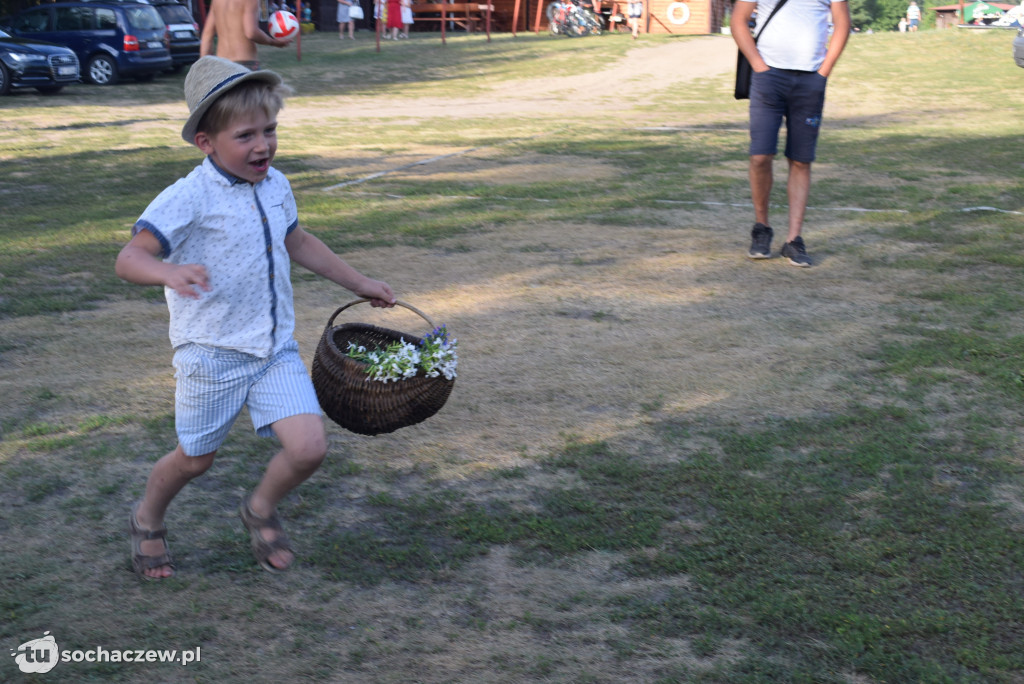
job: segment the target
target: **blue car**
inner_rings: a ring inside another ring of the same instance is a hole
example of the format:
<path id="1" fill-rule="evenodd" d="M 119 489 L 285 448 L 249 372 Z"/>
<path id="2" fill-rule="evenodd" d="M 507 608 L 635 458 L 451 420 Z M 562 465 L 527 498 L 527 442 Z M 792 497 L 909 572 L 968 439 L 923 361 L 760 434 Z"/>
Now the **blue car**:
<path id="1" fill-rule="evenodd" d="M 6 19 L 4 28 L 13 35 L 67 46 L 75 52 L 81 65 L 84 80 L 99 85 L 115 84 L 121 77 L 132 77 L 138 80 L 151 80 L 155 74 L 170 69 L 173 64 L 170 52 L 166 24 L 153 6 L 133 2 L 60 2 L 29 8 Z"/>
<path id="2" fill-rule="evenodd" d="M 186 5 L 180 3 L 176 0 L 149 0 L 164 20 L 167 27 L 168 36 L 174 71 L 179 71 L 182 67 L 192 64 L 200 58 L 200 28 Z"/>
<path id="3" fill-rule="evenodd" d="M 52 94 L 60 91 L 65 84 L 78 82 L 79 78 L 79 62 L 74 52 L 65 47 L 42 42 L 11 37 L 6 33 L 0 30 L 0 95 L 5 95 L 15 88 L 34 88 L 44 94 Z"/>

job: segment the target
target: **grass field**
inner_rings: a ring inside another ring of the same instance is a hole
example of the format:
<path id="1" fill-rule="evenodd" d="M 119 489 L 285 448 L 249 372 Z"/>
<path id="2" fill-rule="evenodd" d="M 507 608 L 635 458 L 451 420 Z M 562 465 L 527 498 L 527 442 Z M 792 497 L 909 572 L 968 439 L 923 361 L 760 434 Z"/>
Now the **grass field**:
<path id="1" fill-rule="evenodd" d="M 10 650 L 49 631 L 62 651 L 201 648 L 198 663 L 69 662 L 30 679 L 10 660 L 0 665 L 0 681 L 322 682 L 1023 682 L 1024 673 L 1024 450 L 1019 407 L 1024 396 L 1024 167 L 1015 126 L 1024 101 L 1007 31 L 854 35 L 831 81 L 806 230 L 813 270 L 745 259 L 751 214 L 745 164 L 745 106 L 731 99 L 730 71 L 670 87 L 588 79 L 590 74 L 675 49 L 729 39 L 607 36 L 572 41 L 530 36 L 415 38 L 382 48 L 321 34 L 303 39 L 303 61 L 284 51 L 261 53 L 298 91 L 281 115 L 280 167 L 293 182 L 303 223 L 360 269 L 384 279 L 460 337 L 460 375 L 449 403 L 434 419 L 390 435 L 366 439 L 330 427 L 331 453 L 324 467 L 280 507 L 300 559 L 287 575 L 271 576 L 255 566 L 235 510 L 274 448 L 240 419 L 210 472 L 187 487 L 167 515 L 177 577 L 142 583 L 130 571 L 126 517 L 155 459 L 174 446 L 172 374 L 162 291 L 123 284 L 113 275 L 113 260 L 147 202 L 199 160 L 180 139 L 183 75 L 107 88 L 80 85 L 52 98 L 24 92 L 0 100 L 0 638 Z M 297 334 L 307 361 L 328 315 L 347 296 L 296 270 Z"/>

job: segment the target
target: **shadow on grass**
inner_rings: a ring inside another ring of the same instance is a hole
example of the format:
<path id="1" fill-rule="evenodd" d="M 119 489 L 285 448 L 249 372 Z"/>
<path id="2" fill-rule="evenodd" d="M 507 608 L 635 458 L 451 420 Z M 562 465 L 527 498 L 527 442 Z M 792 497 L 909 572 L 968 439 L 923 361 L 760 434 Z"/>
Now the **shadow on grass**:
<path id="1" fill-rule="evenodd" d="M 687 639 L 708 657 L 741 640 L 744 654 L 688 676 L 694 681 L 828 680 L 842 671 L 892 681 L 1010 681 L 1024 666 L 1019 648 L 1024 550 L 1000 506 L 991 503 L 991 485 L 1021 471 L 990 454 L 1002 444 L 972 444 L 969 424 L 956 436 L 939 436 L 912 410 L 890 406 L 854 407 L 843 415 L 783 421 L 761 429 L 672 419 L 652 422 L 651 433 L 658 455 L 627 455 L 606 442 L 573 441 L 530 466 L 491 472 L 489 479 L 512 484 L 540 475 L 573 474 L 575 484 L 540 486 L 531 478 L 527 498 L 507 498 L 483 480 L 435 485 L 409 481 L 413 494 L 376 493 L 347 503 L 360 511 L 361 523 L 326 522 L 334 506 L 334 487 L 316 478 L 284 515 L 318 543 L 302 561 L 328 582 L 373 587 L 386 583 L 426 585 L 457 581 L 466 564 L 498 547 L 511 548 L 520 568 L 564 564 L 579 554 L 615 552 L 617 574 L 638 579 L 687 577 L 689 582 L 613 594 L 600 608 L 607 620 L 624 628 L 632 641 Z M 188 496 L 223 500 L 193 522 L 194 549 L 181 555 L 182 562 L 242 585 L 260 581 L 240 532 L 203 517 L 229 515 L 225 501 L 240 479 L 255 477 L 253 462 L 241 459 L 251 440 L 237 442 L 216 478 L 190 490 Z M 76 488 L 104 480 L 117 464 L 95 459 L 80 468 L 75 485 L 17 462 L 3 465 L 3 501 L 21 513 L 4 525 L 6 534 L 22 534 L 33 519 L 26 506 L 56 508 L 76 517 L 94 511 L 93 525 L 108 525 L 108 503 L 87 501 Z M 52 585 L 44 562 L 35 573 L 13 556 L 0 560 L 5 582 L 17 582 L 18 592 L 4 594 L 0 607 L 10 619 L 0 633 L 9 640 L 25 634 L 40 618 L 61 621 L 60 599 L 74 590 Z M 1005 374 L 955 362 L 986 386 L 1005 389 Z M 99 428 L 87 442 L 117 454 L 124 452 Z M 121 540 L 102 539 L 97 548 L 117 556 Z M 911 346 L 886 351 L 890 360 L 919 353 Z M 123 498 L 123 487 L 107 485 L 106 497 Z M 906 373 L 895 361 L 883 376 Z M 1005 364 L 1003 355 L 988 355 L 990 366 Z M 715 449 L 692 448 L 695 436 Z M 631 654 L 628 642 L 616 646 L 624 658 Z"/>

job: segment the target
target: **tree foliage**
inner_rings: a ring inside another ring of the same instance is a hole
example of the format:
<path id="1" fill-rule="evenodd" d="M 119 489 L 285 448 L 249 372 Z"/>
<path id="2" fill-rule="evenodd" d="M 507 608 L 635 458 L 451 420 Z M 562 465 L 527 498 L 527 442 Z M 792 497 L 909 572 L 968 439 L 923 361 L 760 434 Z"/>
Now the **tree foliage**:
<path id="1" fill-rule="evenodd" d="M 909 0 L 849 0 L 852 24 L 856 28 L 863 30 L 870 29 L 874 31 L 889 31 L 896 30 L 900 18 L 905 16 Z M 921 22 L 922 26 L 930 23 L 933 18 L 923 2 L 919 1 L 922 18 Z"/>

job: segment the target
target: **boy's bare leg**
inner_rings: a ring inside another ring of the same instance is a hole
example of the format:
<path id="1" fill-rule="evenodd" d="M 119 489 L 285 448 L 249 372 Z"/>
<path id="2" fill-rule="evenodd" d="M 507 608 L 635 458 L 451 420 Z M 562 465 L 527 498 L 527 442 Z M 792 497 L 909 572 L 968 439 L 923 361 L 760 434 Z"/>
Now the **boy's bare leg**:
<path id="1" fill-rule="evenodd" d="M 292 490 L 311 476 L 321 464 L 326 454 L 326 437 L 322 417 L 314 414 L 301 414 L 277 421 L 272 427 L 283 447 L 271 460 L 262 479 L 248 500 L 250 508 L 258 517 L 267 518 L 273 515 L 279 502 Z M 294 559 L 293 554 L 285 551 L 277 551 L 269 556 L 268 560 L 275 568 L 284 569 L 290 566 Z M 277 531 L 264 527 L 259 534 L 270 543 L 277 537 Z"/>
<path id="2" fill-rule="evenodd" d="M 187 456 L 179 443 L 175 449 L 164 456 L 155 464 L 147 482 L 144 497 L 140 502 L 136 511 L 136 520 L 141 528 L 151 530 L 160 529 L 164 524 L 164 516 L 167 508 L 173 499 L 189 481 L 202 474 L 212 465 L 216 452 L 196 457 Z M 140 545 L 141 553 L 152 556 L 160 556 L 164 551 L 164 543 L 162 539 L 144 540 Z M 173 570 L 167 565 L 149 569 L 144 572 L 148 577 L 163 578 L 173 575 Z"/>

